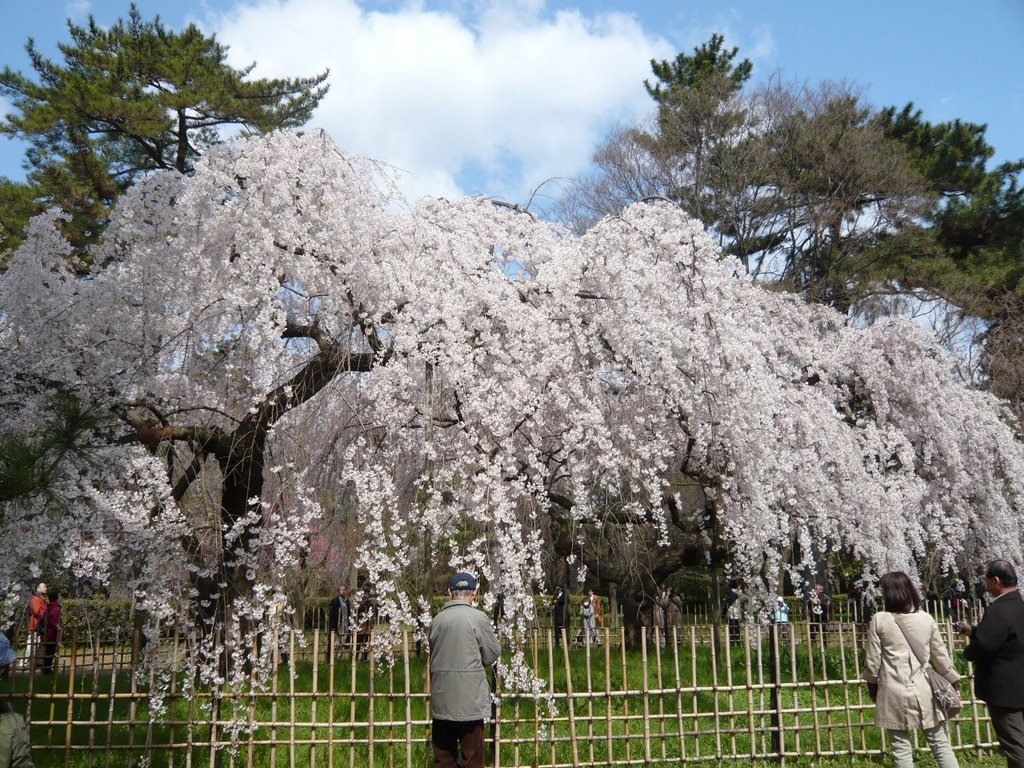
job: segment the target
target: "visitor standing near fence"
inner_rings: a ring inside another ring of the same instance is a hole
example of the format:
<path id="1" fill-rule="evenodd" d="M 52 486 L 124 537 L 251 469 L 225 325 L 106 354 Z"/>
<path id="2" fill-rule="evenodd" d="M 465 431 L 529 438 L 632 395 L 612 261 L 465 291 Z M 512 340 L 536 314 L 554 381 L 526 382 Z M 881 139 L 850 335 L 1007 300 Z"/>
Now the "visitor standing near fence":
<path id="1" fill-rule="evenodd" d="M 977 698 L 986 703 L 992 723 L 1007 760 L 1008 768 L 1024 768 L 1024 627 L 1024 607 L 1018 587 L 1017 575 L 1012 565 L 1007 560 L 993 560 L 985 566 L 985 589 L 993 598 L 976 627 L 962 621 L 958 625 L 958 630 L 970 639 L 964 650 L 964 656 L 975 664 L 974 685 Z"/>
<path id="2" fill-rule="evenodd" d="M 560 587 L 556 587 L 552 608 L 553 618 L 554 642 L 557 647 L 561 644 L 562 638 L 566 625 L 566 611 L 567 607 L 565 591 Z"/>
<path id="3" fill-rule="evenodd" d="M 25 654 L 22 661 L 23 666 L 30 667 L 34 664 L 42 646 L 45 627 L 47 600 L 47 583 L 40 582 L 37 586 L 26 607 L 26 625 L 27 633 Z"/>
<path id="4" fill-rule="evenodd" d="M 945 715 L 934 706 L 932 689 L 925 673 L 924 664 L 929 664 L 954 686 L 960 679 L 934 619 L 922 609 L 921 596 L 904 572 L 891 572 L 881 576 L 880 583 L 884 609 L 873 616 L 867 631 L 867 647 L 864 676 L 875 704 L 875 724 L 888 731 L 895 768 L 911 768 L 913 764 L 913 748 L 910 731 L 922 729 L 939 768 L 958 768 L 958 763 L 950 745 L 945 724 Z"/>
<path id="5" fill-rule="evenodd" d="M 603 617 L 603 608 L 600 596 L 596 595 L 593 589 L 588 590 L 588 597 L 594 609 L 596 625 L 599 628 L 604 626 Z"/>
<path id="6" fill-rule="evenodd" d="M 52 674 L 55 669 L 58 647 L 62 631 L 62 606 L 60 602 L 60 593 L 56 590 L 49 594 L 49 602 L 46 609 L 44 636 L 45 643 L 42 670 L 44 674 Z"/>
<path id="7" fill-rule="evenodd" d="M 21 715 L 17 714 L 6 702 L 0 702 L 0 768 L 32 768 L 32 761 L 30 743 L 24 721 Z"/>
<path id="8" fill-rule="evenodd" d="M 491 696 L 486 670 L 497 662 L 500 654 L 500 644 L 487 614 L 473 606 L 478 591 L 476 577 L 460 571 L 450 578 L 448 593 L 449 599 L 433 619 L 429 630 L 432 739 L 435 768 L 484 768 L 484 722 L 491 715 Z"/>
<path id="9" fill-rule="evenodd" d="M 581 622 L 581 633 L 583 642 L 588 644 L 592 642 L 599 645 L 601 641 L 597 634 L 596 615 L 593 605 L 589 598 L 584 598 L 581 604 L 580 612 Z"/>
<path id="10" fill-rule="evenodd" d="M 338 589 L 338 594 L 330 601 L 329 624 L 329 629 L 332 634 L 331 647 L 336 656 L 346 649 L 350 625 L 350 604 L 348 596 L 349 588 L 347 584 L 341 584 Z"/>

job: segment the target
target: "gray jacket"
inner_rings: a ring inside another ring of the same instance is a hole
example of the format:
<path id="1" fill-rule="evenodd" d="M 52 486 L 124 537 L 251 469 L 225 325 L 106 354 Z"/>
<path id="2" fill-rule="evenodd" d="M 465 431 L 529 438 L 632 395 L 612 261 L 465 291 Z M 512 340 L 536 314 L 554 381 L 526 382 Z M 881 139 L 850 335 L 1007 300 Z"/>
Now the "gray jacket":
<path id="1" fill-rule="evenodd" d="M 429 635 L 431 697 L 432 717 L 437 720 L 464 721 L 487 720 L 491 713 L 491 700 L 486 669 L 497 661 L 500 655 L 500 644 L 487 615 L 464 600 L 457 599 L 446 602 L 431 624 Z"/>
<path id="2" fill-rule="evenodd" d="M 28 737 L 23 718 L 12 710 L 6 703 L 0 702 L 0 768 L 32 768 L 31 750 Z"/>

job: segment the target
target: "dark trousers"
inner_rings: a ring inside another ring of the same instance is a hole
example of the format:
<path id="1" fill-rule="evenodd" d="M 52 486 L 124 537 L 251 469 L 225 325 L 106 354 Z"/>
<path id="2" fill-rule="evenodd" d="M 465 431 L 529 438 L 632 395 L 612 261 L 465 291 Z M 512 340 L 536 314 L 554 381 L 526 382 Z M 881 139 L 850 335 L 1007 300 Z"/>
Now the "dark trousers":
<path id="1" fill-rule="evenodd" d="M 1006 757 L 1008 768 L 1024 768 L 1024 716 L 1021 709 L 1009 709 L 989 704 L 988 709 L 993 726 Z"/>
<path id="2" fill-rule="evenodd" d="M 43 672 L 48 673 L 52 673 L 54 670 L 58 644 L 55 640 L 46 642 L 44 647 L 45 651 L 43 659 Z"/>
<path id="3" fill-rule="evenodd" d="M 432 742 L 434 754 L 434 768 L 484 768 L 484 735 L 483 720 L 460 722 L 434 719 L 432 725 Z M 461 762 L 458 761 L 460 747 L 462 756 Z"/>

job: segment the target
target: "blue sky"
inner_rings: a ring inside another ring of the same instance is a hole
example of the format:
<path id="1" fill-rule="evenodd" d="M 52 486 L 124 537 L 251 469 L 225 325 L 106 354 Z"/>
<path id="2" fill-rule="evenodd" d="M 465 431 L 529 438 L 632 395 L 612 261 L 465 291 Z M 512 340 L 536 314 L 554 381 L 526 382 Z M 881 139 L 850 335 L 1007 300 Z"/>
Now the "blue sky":
<path id="1" fill-rule="evenodd" d="M 733 3 L 704 0 L 546 2 L 542 0 L 379 2 L 364 0 L 138 0 L 147 19 L 158 13 L 169 27 L 179 28 L 191 20 L 229 46 L 235 66 L 257 61 L 256 75 L 295 76 L 331 68 L 332 90 L 310 124 L 327 129 L 341 148 L 393 164 L 403 175 L 403 188 L 409 197 L 482 193 L 522 202 L 546 180 L 570 177 L 584 170 L 595 145 L 612 126 L 637 123 L 650 113 L 651 104 L 642 87 L 652 57 L 670 58 L 719 32 L 754 63 L 754 80 L 780 74 L 787 81 L 847 80 L 863 87 L 866 100 L 876 105 L 916 104 L 930 121 L 962 119 L 986 124 L 999 161 L 1024 158 L 1024 66 L 1019 52 L 1024 36 L 1024 1 L 992 0 L 968 4 L 962 0 L 823 2 L 819 0 L 745 0 Z M 45 53 L 56 54 L 55 43 L 67 39 L 66 17 L 83 23 L 90 12 L 104 26 L 127 14 L 128 1 L 78 0 L 71 2 L 0 0 L 2 64 L 28 71 L 23 45 L 30 35 Z M 21 179 L 22 145 L 0 138 L 0 175 Z"/>

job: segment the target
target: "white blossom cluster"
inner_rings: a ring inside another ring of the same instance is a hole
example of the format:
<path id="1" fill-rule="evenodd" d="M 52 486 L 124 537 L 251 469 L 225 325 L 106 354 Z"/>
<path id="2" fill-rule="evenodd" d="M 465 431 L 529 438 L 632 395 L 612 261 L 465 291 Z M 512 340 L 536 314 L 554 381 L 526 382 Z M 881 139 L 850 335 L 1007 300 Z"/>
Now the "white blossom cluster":
<path id="1" fill-rule="evenodd" d="M 58 520 L 29 504 L 5 515 L 1 559 L 10 564 L 6 595 L 60 542 L 62 563 L 100 578 L 120 577 L 128 560 L 139 602 L 158 625 L 186 614 L 194 578 L 234 579 L 230 620 L 206 636 L 205 676 L 242 686 L 246 667 L 223 670 L 218 650 L 226 643 L 249 661 L 268 663 L 273 644 L 258 640 L 288 625 L 282 580 L 301 564 L 311 529 L 343 499 L 365 528 L 358 561 L 373 581 L 382 614 L 393 622 L 423 628 L 430 616 L 413 577 L 433 550 L 486 580 L 488 609 L 501 594 L 504 633 L 511 639 L 532 620 L 553 518 L 574 532 L 649 527 L 667 543 L 666 492 L 680 476 L 700 485 L 706 504 L 680 510 L 681 523 L 728 547 L 732 572 L 768 592 L 795 543 L 803 554 L 840 547 L 866 562 L 870 574 L 915 565 L 936 554 L 950 570 L 996 555 L 1020 562 L 1024 453 L 1007 410 L 994 397 L 959 386 L 937 345 L 916 325 L 900 320 L 857 330 L 834 312 L 758 286 L 721 255 L 697 223 L 667 204 L 636 205 L 579 237 L 519 210 L 484 199 L 428 200 L 410 208 L 394 198 L 388 173 L 370 161 L 343 155 L 324 134 L 278 133 L 209 152 L 191 177 L 160 173 L 128 192 L 117 208 L 88 280 L 70 276 L 55 214 L 40 218 L 0 281 L 3 431 L 29 431 L 44 398 L 57 390 L 103 405 L 124 420 L 97 441 L 103 464 L 68 477 L 69 513 Z M 203 453 L 214 436 L 237 436 L 261 418 L 268 426 L 260 491 L 237 518 L 218 519 L 217 461 Z M 202 458 L 202 492 L 171 495 L 190 459 Z M 337 470 L 308 465 L 312 439 Z"/>

